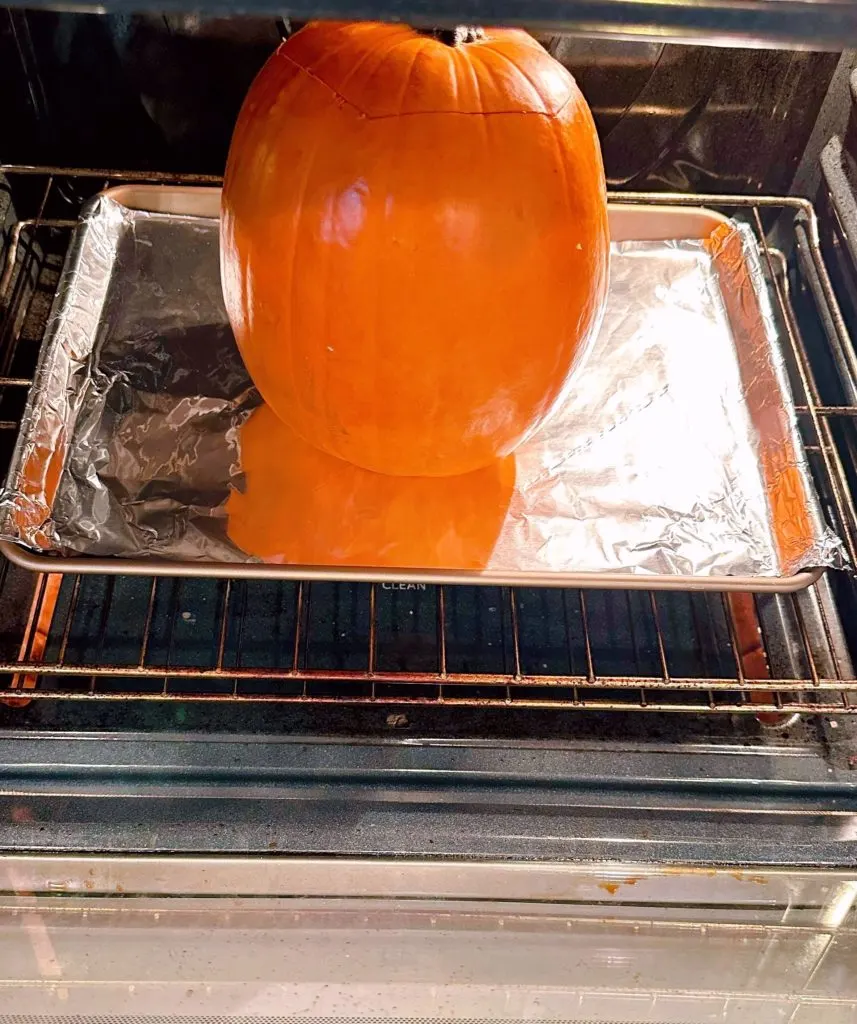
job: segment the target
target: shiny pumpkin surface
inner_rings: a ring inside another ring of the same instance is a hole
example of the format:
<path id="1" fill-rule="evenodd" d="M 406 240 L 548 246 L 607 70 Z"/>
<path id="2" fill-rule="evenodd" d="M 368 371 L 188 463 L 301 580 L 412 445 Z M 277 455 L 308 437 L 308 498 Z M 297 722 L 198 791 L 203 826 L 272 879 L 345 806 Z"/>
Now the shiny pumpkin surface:
<path id="1" fill-rule="evenodd" d="M 508 456 L 478 470 L 456 477 L 405 477 L 371 472 L 333 457 L 304 442 L 265 405 L 242 426 L 240 438 L 245 485 L 243 492 L 232 491 L 227 506 L 229 537 L 246 553 L 274 563 L 287 564 L 407 568 L 484 569 L 499 536 L 514 489 L 515 456 Z"/>
<path id="2" fill-rule="evenodd" d="M 401 25 L 312 23 L 282 45 L 263 68 L 242 107 L 230 150 L 223 193 L 221 228 L 222 275 L 227 308 L 244 360 L 265 401 L 304 439 L 338 457 L 378 472 L 409 475 L 461 474 L 509 453 L 540 423 L 564 388 L 577 355 L 597 324 L 607 285 L 608 235 L 603 167 L 591 114 L 571 75 L 524 31 L 487 29 L 483 39 L 453 47 Z"/>

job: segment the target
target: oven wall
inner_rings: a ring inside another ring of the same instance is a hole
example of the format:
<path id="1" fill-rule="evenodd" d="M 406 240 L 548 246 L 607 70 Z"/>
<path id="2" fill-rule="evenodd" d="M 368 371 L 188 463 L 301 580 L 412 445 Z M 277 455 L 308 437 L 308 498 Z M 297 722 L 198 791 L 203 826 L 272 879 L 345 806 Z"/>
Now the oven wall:
<path id="1" fill-rule="evenodd" d="M 0 19 L 0 72 L 5 130 L 0 137 L 0 160 L 9 162 L 221 172 L 238 107 L 255 73 L 289 27 L 282 19 L 254 18 L 218 19 L 187 15 L 97 15 L 65 12 L 1 10 Z M 840 58 L 835 54 L 586 39 L 544 35 L 539 38 L 574 73 L 596 114 L 610 184 L 620 188 L 769 193 L 788 193 Z"/>

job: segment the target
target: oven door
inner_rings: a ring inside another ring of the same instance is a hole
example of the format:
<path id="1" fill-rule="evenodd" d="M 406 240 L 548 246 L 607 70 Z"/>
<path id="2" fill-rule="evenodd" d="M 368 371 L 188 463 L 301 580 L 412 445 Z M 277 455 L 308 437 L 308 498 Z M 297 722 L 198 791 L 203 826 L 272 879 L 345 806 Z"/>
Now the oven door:
<path id="1" fill-rule="evenodd" d="M 6 857 L 0 864 L 4 892 L 0 923 L 0 1021 L 233 1022 L 286 1019 L 428 1021 L 441 1019 L 694 1024 L 703 1022 L 852 1024 L 857 1018 L 856 872 L 670 870 L 630 864 L 590 866 L 380 860 Z"/>

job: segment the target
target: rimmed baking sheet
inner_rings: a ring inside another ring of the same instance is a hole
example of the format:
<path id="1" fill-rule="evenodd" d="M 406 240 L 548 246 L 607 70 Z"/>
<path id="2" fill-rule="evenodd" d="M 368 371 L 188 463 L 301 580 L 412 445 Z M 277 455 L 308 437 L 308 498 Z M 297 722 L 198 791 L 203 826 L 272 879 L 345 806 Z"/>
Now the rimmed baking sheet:
<path id="1" fill-rule="evenodd" d="M 259 400 L 241 362 L 223 311 L 218 270 L 217 189 L 123 186 L 95 199 L 75 233 L 0 508 L 0 531 L 6 556 L 32 569 L 84 572 L 537 585 L 783 591 L 800 589 L 841 558 L 840 544 L 824 524 L 806 465 L 756 245 L 751 230 L 704 208 L 616 205 L 611 208 L 611 285 L 605 322 L 561 410 L 516 456 L 516 486 L 492 550 L 483 568 L 268 564 L 250 560 L 227 539 L 225 507 L 230 487 L 242 487 L 240 428 Z"/>

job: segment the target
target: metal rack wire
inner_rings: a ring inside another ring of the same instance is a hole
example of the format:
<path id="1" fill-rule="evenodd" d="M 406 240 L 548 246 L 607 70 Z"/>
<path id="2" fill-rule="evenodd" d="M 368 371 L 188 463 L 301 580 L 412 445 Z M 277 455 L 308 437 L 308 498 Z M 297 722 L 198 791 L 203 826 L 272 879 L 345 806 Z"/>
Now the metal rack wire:
<path id="1" fill-rule="evenodd" d="M 800 595 L 553 591 L 402 584 L 310 583 L 264 580 L 141 578 L 26 573 L 4 562 L 0 572 L 0 697 L 6 700 L 181 700 L 455 704 L 609 710 L 748 713 L 760 715 L 857 713 L 857 688 L 834 603 L 825 582 Z M 787 349 L 804 439 L 826 509 L 857 565 L 857 511 L 849 480 L 849 450 L 836 430 L 852 431 L 857 407 L 827 401 L 817 382 L 793 293 L 797 286 L 810 297 L 820 336 L 842 353 L 857 379 L 857 359 L 823 263 L 814 211 L 804 199 L 636 194 L 611 197 L 616 201 L 710 206 L 748 218 L 759 239 Z M 134 180 L 216 185 L 218 178 L 112 170 L 2 167 L 20 216 L 11 227 L 0 289 L 0 443 L 11 448 L 61 261 L 81 202 L 105 186 Z M 775 214 L 790 221 L 805 268 L 791 283 L 779 252 L 768 245 L 763 219 Z"/>

